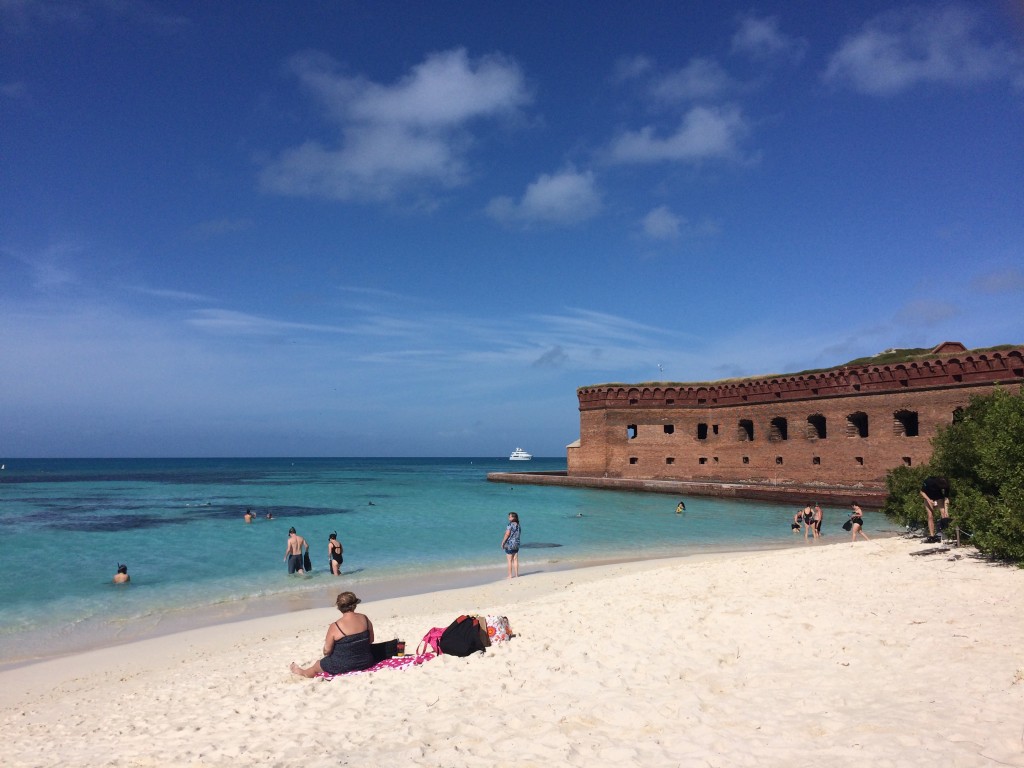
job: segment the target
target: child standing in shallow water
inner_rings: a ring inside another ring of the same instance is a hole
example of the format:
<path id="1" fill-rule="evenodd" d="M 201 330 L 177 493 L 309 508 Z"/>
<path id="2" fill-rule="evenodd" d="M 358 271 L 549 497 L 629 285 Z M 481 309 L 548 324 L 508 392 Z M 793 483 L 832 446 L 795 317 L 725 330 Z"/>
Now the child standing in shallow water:
<path id="1" fill-rule="evenodd" d="M 508 579 L 518 577 L 519 573 L 518 564 L 518 553 L 520 545 L 521 530 L 517 513 L 513 512 L 508 515 L 509 521 L 501 545 L 507 556 L 508 566 Z"/>

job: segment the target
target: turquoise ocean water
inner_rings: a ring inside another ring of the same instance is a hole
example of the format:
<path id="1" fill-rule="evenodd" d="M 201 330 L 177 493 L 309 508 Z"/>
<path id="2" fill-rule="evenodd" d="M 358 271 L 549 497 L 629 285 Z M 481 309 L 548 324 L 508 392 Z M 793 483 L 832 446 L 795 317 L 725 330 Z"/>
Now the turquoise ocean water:
<path id="1" fill-rule="evenodd" d="M 791 508 L 764 503 L 688 497 L 684 515 L 675 515 L 676 496 L 490 483 L 486 472 L 565 470 L 565 459 L 536 459 L 528 463 L 483 458 L 417 459 L 343 459 L 8 460 L 0 475 L 0 530 L 4 549 L 0 564 L 0 665 L 27 661 L 232 618 L 330 604 L 334 593 L 345 587 L 371 599 L 505 577 L 505 557 L 499 548 L 508 512 L 518 511 L 523 525 L 522 574 L 603 561 L 651 558 L 717 550 L 803 545 L 803 539 L 790 535 Z M 287 575 L 283 557 L 290 525 L 310 542 L 314 571 L 306 578 Z M 335 530 L 346 549 L 342 578 L 331 576 L 326 556 L 328 535 Z M 827 540 L 842 537 L 846 510 L 825 508 Z M 126 588 L 110 584 L 118 562 L 127 563 L 133 583 Z M 866 530 L 887 527 L 881 515 L 868 512 Z M 247 507 L 258 517 L 250 526 L 242 521 Z"/>

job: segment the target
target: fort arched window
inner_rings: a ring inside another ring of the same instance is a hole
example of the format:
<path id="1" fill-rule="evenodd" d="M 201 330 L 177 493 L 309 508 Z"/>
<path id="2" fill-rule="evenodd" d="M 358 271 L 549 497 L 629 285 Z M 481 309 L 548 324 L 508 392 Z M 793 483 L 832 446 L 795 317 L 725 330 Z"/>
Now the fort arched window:
<path id="1" fill-rule="evenodd" d="M 827 430 L 826 417 L 821 414 L 813 414 L 807 417 L 807 435 L 808 439 L 826 439 L 827 435 Z"/>
<path id="2" fill-rule="evenodd" d="M 634 425 L 628 425 L 626 429 L 627 433 L 627 440 L 634 440 L 637 436 L 637 425 L 633 424 Z"/>
<path id="3" fill-rule="evenodd" d="M 894 420 L 893 425 L 894 435 L 900 437 L 915 437 L 919 436 L 919 422 L 917 412 L 905 410 L 899 410 L 894 413 Z"/>
<path id="4" fill-rule="evenodd" d="M 782 417 L 776 417 L 771 420 L 768 434 L 768 438 L 771 442 L 788 440 L 788 422 L 786 418 Z"/>
<path id="5" fill-rule="evenodd" d="M 752 420 L 746 419 L 741 419 L 738 423 L 737 438 L 741 441 L 753 441 L 754 437 L 754 426 Z"/>
<path id="6" fill-rule="evenodd" d="M 847 420 L 846 431 L 847 437 L 852 437 L 867 438 L 869 434 L 868 425 L 868 415 L 863 412 L 856 412 L 847 416 Z"/>
<path id="7" fill-rule="evenodd" d="M 697 432 L 696 432 L 698 440 L 706 440 L 708 436 L 708 425 L 705 423 L 698 423 L 697 426 Z"/>

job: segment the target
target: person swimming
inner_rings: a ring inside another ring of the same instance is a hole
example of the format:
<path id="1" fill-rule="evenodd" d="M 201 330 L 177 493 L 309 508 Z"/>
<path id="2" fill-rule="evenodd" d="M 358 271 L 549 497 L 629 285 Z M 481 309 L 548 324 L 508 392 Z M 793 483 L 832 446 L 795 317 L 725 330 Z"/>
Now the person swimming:
<path id="1" fill-rule="evenodd" d="M 117 584 L 130 583 L 130 576 L 128 575 L 127 566 L 119 563 L 117 567 L 117 571 L 113 578 L 113 583 Z"/>

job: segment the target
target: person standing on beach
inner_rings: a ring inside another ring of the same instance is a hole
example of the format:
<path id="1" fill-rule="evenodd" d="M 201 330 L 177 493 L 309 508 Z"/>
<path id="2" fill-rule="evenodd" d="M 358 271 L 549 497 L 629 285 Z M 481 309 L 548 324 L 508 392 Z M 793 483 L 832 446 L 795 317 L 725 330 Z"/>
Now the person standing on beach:
<path id="1" fill-rule="evenodd" d="M 289 530 L 289 535 L 284 559 L 288 562 L 288 574 L 300 573 L 304 574 L 303 552 L 308 552 L 308 545 L 304 538 L 298 535 L 295 528 L 291 527 Z"/>
<path id="2" fill-rule="evenodd" d="M 820 505 L 816 502 L 814 506 L 814 522 L 816 534 L 819 538 L 822 534 L 823 513 Z"/>
<path id="3" fill-rule="evenodd" d="M 501 545 L 506 554 L 508 565 L 508 579 L 519 577 L 519 567 L 518 554 L 520 546 L 521 536 L 521 531 L 518 514 L 514 512 L 510 512 L 508 518 L 509 521 Z"/>
<path id="4" fill-rule="evenodd" d="M 797 510 L 793 517 L 791 525 L 791 529 L 792 533 L 799 533 L 801 527 L 801 523 L 803 519 L 803 510 Z"/>
<path id="5" fill-rule="evenodd" d="M 341 575 L 340 570 L 343 560 L 343 546 L 337 539 L 337 532 L 332 532 L 329 536 L 329 545 L 328 560 L 333 575 L 337 576 Z"/>
<path id="6" fill-rule="evenodd" d="M 865 541 L 869 541 L 869 539 L 863 531 L 863 515 L 861 507 L 855 503 L 851 505 L 853 511 L 850 520 L 852 524 L 851 533 L 852 531 L 852 543 L 853 541 L 855 544 L 858 533 L 863 537 Z"/>
<path id="7" fill-rule="evenodd" d="M 950 486 L 947 478 L 940 476 L 930 476 L 925 479 L 919 492 L 925 503 L 929 535 L 927 542 L 932 543 L 941 543 L 942 532 L 949 524 L 949 504 Z M 934 512 L 937 507 L 940 511 L 939 536 L 936 535 L 936 525 L 934 517 Z"/>
<path id="8" fill-rule="evenodd" d="M 802 509 L 802 517 L 804 525 L 804 532 L 805 540 L 809 538 L 809 534 L 813 534 L 814 539 L 818 539 L 818 533 L 815 526 L 814 513 L 809 503 Z"/>

